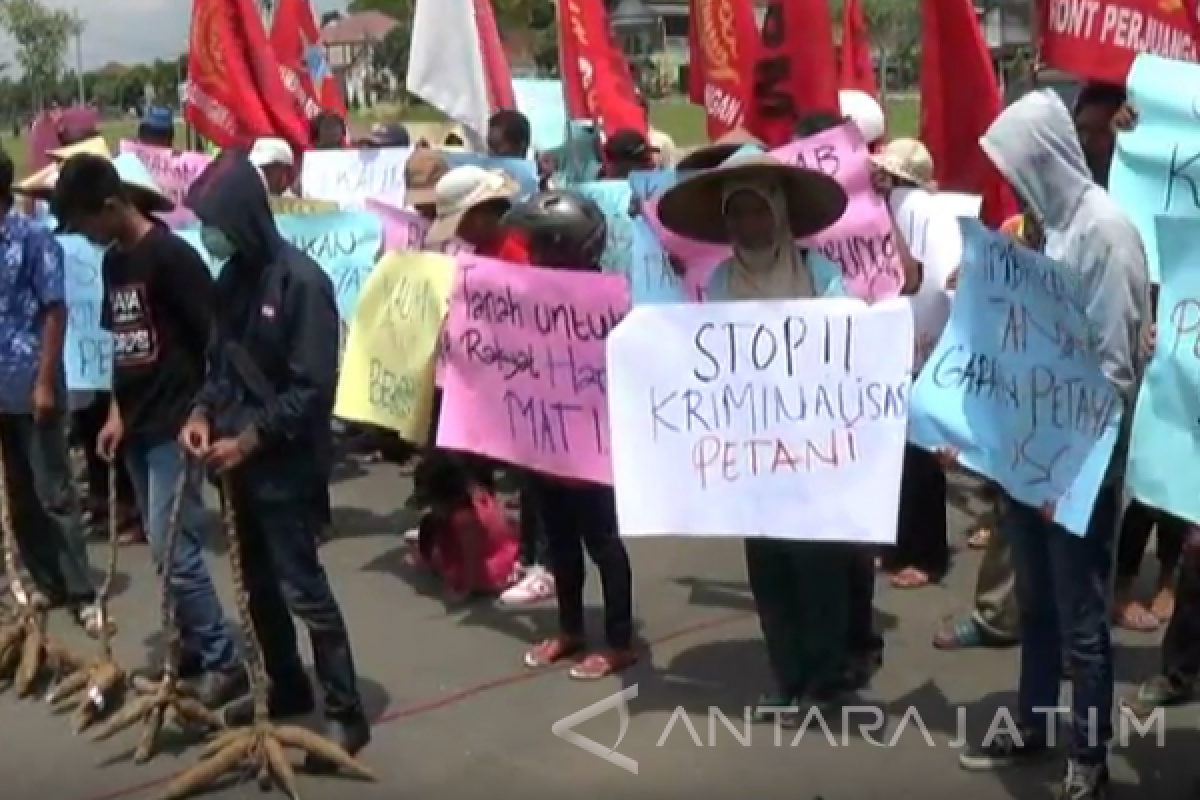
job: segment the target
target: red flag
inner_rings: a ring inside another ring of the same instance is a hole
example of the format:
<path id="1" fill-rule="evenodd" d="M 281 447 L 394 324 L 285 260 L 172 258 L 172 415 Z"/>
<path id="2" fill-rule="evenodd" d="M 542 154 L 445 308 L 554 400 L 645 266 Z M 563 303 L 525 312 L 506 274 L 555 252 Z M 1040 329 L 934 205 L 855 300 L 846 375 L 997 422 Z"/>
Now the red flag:
<path id="1" fill-rule="evenodd" d="M 759 138 L 772 147 L 778 147 L 792 140 L 794 127 L 800 115 L 812 111 L 835 111 L 839 108 L 832 24 L 827 0 L 769 0 L 763 24 L 761 44 L 755 68 L 755 78 L 749 128 Z"/>
<path id="2" fill-rule="evenodd" d="M 491 110 L 516 109 L 515 95 L 513 90 L 510 69 L 498 30 L 490 0 L 473 0 L 475 19 L 481 57 L 484 69 L 484 76 Z"/>
<path id="3" fill-rule="evenodd" d="M 879 97 L 870 49 L 870 39 L 859 0 L 844 0 L 840 54 L 839 84 L 841 89 L 857 89 L 875 97 Z"/>
<path id="4" fill-rule="evenodd" d="M 1086 2 L 1038 2 L 1039 12 L 1038 28 L 1041 58 L 1048 65 L 1090 80 L 1120 85 L 1124 84 L 1133 60 L 1139 52 L 1153 53 L 1168 59 L 1192 62 L 1199 61 L 1197 42 L 1200 13 L 1195 0 L 1165 0 L 1094 0 Z"/>
<path id="5" fill-rule="evenodd" d="M 558 6 L 558 28 L 561 68 L 567 109 L 572 119 L 593 120 L 607 137 L 624 128 L 647 133 L 647 115 L 637 99 L 626 59 L 613 42 L 602 0 L 561 0 Z"/>
<path id="6" fill-rule="evenodd" d="M 972 0 L 923 0 L 921 12 L 922 42 L 920 73 L 921 118 L 920 138 L 933 156 L 937 181 L 941 187 L 983 195 L 983 220 L 995 228 L 1015 212 L 1015 203 L 1006 184 L 979 146 L 979 140 L 1002 109 L 1003 103 L 990 55 L 977 19 Z"/>
<path id="7" fill-rule="evenodd" d="M 308 130 L 304 119 L 294 107 L 280 77 L 279 67 L 253 0 L 194 0 L 189 45 L 188 75 L 185 118 L 200 134 L 221 147 L 248 147 L 257 137 L 278 136 L 287 139 L 298 153 L 308 145 Z"/>
<path id="8" fill-rule="evenodd" d="M 689 98 L 693 103 L 702 104 L 706 111 L 708 137 L 714 141 L 732 130 L 744 126 L 744 118 L 751 97 L 754 63 L 758 48 L 759 36 L 750 0 L 690 0 L 688 33 L 690 52 L 694 54 L 689 75 Z"/>
<path id="9" fill-rule="evenodd" d="M 283 82 L 306 119 L 310 119 L 322 110 L 333 111 L 345 117 L 346 109 L 331 68 L 326 58 L 317 24 L 307 0 L 279 0 L 270 29 L 271 44 L 280 65 Z"/>

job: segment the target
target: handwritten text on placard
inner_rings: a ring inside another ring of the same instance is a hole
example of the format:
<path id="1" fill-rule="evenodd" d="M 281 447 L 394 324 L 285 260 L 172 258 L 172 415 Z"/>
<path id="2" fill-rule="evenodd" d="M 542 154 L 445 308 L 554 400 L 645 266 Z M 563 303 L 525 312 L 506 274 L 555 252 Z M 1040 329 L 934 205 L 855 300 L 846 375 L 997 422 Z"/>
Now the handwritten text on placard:
<path id="1" fill-rule="evenodd" d="M 1122 409 L 1120 399 L 1102 372 L 1084 309 L 1083 290 L 1069 270 L 972 220 L 961 219 L 965 254 L 949 324 L 917 381 L 913 401 L 911 437 L 915 444 L 931 449 L 950 448 L 958 452 L 961 463 L 1000 483 L 1016 500 L 1053 514 L 1055 520 L 1074 533 L 1083 534 L 1111 454 Z"/>
<path id="2" fill-rule="evenodd" d="M 727 303 L 639 308 L 617 329 L 608 346 L 615 485 L 623 535 L 672 533 L 882 542 L 893 541 L 907 416 L 912 329 L 910 312 L 899 300 L 872 307 L 847 299 L 752 303 Z"/>
<path id="3" fill-rule="evenodd" d="M 603 340 L 630 306 L 626 282 L 619 276 L 531 268 L 472 256 L 459 255 L 459 276 L 452 294 L 444 333 L 441 383 L 444 393 L 438 432 L 438 445 L 477 453 L 564 477 L 607 483 L 611 480 Z"/>

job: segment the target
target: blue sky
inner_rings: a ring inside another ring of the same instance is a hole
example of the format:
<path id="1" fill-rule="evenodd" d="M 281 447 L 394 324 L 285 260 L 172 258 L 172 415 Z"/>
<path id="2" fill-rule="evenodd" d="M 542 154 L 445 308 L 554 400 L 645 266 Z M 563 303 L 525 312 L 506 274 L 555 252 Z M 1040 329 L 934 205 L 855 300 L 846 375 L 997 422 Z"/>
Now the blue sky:
<path id="1" fill-rule="evenodd" d="M 191 0 L 42 0 L 47 6 L 71 10 L 78 9 L 85 20 L 86 28 L 83 39 L 84 69 L 92 69 L 112 61 L 128 63 L 178 56 L 185 48 L 191 8 Z M 318 17 L 324 11 L 344 8 L 346 0 L 311 0 Z M 6 35 L 0 33 L 0 59 L 10 61 L 9 69 L 15 72 L 16 67 L 6 55 L 11 52 L 11 43 Z M 75 54 L 73 46 L 68 59 L 68 66 L 75 66 Z"/>

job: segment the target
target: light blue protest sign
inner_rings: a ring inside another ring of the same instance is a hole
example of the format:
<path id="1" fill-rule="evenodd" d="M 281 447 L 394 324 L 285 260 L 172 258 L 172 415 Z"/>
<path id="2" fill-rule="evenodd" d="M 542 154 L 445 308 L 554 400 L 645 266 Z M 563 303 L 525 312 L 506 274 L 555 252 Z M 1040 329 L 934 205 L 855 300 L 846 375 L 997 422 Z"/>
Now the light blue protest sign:
<path id="1" fill-rule="evenodd" d="M 955 450 L 960 464 L 999 483 L 1014 500 L 1052 514 L 1054 521 L 1074 534 L 1084 535 L 1103 477 L 1112 458 L 1123 402 L 1103 374 L 1085 313 L 1085 299 L 1076 274 L 972 219 L 960 219 L 965 247 L 957 291 L 946 329 L 914 385 L 910 414 L 909 440 L 922 448 Z"/>
<path id="2" fill-rule="evenodd" d="M 1137 226 L 1143 240 L 1152 281 L 1158 282 L 1160 259 L 1155 220 L 1159 215 L 1200 219 L 1200 138 L 1196 134 L 1197 116 L 1200 109 L 1200 65 L 1143 54 L 1135 59 L 1128 78 L 1129 101 L 1139 114 L 1134 130 L 1119 133 L 1109 178 L 1109 192 Z"/>
<path id="3" fill-rule="evenodd" d="M 513 79 L 512 85 L 518 110 L 528 118 L 531 128 L 533 149 L 538 152 L 548 151 L 563 145 L 566 140 L 568 114 L 566 109 L 562 81 L 554 79 Z"/>
<path id="4" fill-rule="evenodd" d="M 363 211 L 335 211 L 306 214 L 282 214 L 274 216 L 280 233 L 290 242 L 317 262 L 331 278 L 336 292 L 338 307 L 343 320 L 352 320 L 360 291 L 383 252 L 383 227 L 378 215 Z M 187 240 L 204 258 L 215 275 L 221 267 L 206 251 L 200 241 L 199 231 L 193 228 L 176 230 L 177 234 Z"/>
<path id="5" fill-rule="evenodd" d="M 629 182 L 614 180 L 583 182 L 575 187 L 575 191 L 593 200 L 604 213 L 607 225 L 607 242 L 601 262 L 602 269 L 606 272 L 630 275 L 633 240 L 633 223 L 630 213 L 632 198 L 632 191 Z"/>
<path id="6" fill-rule="evenodd" d="M 68 388 L 77 391 L 107 390 L 111 386 L 112 350 L 112 335 L 101 327 L 101 311 L 103 306 L 102 251 L 90 243 L 80 234 L 57 236 L 64 253 L 64 284 L 68 315 L 63 354 L 64 366 Z"/>
<path id="7" fill-rule="evenodd" d="M 520 187 L 521 196 L 527 196 L 537 191 L 538 183 L 536 168 L 532 161 L 524 159 L 494 156 L 470 152 L 442 152 L 451 168 L 468 165 L 478 166 L 485 169 L 502 171 L 511 177 Z"/>
<path id="8" fill-rule="evenodd" d="M 682 279 L 673 267 L 658 238 L 642 215 L 633 220 L 632 229 L 633 237 L 629 278 L 632 303 L 636 306 L 688 302 L 692 299 Z"/>
<path id="9" fill-rule="evenodd" d="M 640 202 L 644 203 L 656 200 L 662 193 L 676 184 L 683 177 L 691 173 L 680 173 L 674 169 L 659 169 L 655 170 L 637 170 L 630 174 L 628 180 L 634 195 Z"/>
<path id="10" fill-rule="evenodd" d="M 1200 474 L 1195 465 L 1200 455 L 1200 268 L 1200 227 L 1195 219 L 1158 217 L 1156 224 L 1161 281 L 1158 301 L 1156 350 L 1145 372 L 1134 415 L 1126 482 L 1131 495 L 1144 503 L 1200 525 Z"/>

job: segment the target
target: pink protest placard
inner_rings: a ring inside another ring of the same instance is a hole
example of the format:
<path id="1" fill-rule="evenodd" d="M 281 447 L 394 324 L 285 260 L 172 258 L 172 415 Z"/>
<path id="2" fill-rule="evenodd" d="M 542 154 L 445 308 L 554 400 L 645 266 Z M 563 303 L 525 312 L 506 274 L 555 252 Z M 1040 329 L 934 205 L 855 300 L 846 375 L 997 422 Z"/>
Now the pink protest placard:
<path id="1" fill-rule="evenodd" d="M 872 302 L 897 296 L 903 284 L 903 271 L 896 245 L 891 217 L 885 202 L 871 185 L 869 151 L 858 130 L 851 123 L 793 142 L 771 153 L 785 163 L 822 171 L 836 179 L 847 192 L 849 202 L 842 218 L 833 226 L 802 243 L 818 250 L 840 267 L 849 293 L 866 301 Z"/>
<path id="2" fill-rule="evenodd" d="M 207 154 L 191 152 L 176 152 L 169 149 L 150 146 L 129 140 L 121 140 L 120 145 L 121 153 L 133 153 L 143 162 L 158 186 L 176 206 L 176 211 L 162 215 L 163 219 L 173 226 L 184 225 L 194 220 L 194 216 L 183 205 L 187 190 L 195 179 L 212 160 Z"/>
<path id="3" fill-rule="evenodd" d="M 842 219 L 821 234 L 798 243 L 802 246 L 816 249 L 840 267 L 849 293 L 870 302 L 897 296 L 903 284 L 903 270 L 896 247 L 891 217 L 884 201 L 873 189 L 870 179 L 869 152 L 856 127 L 845 125 L 791 143 L 770 153 L 785 163 L 823 171 L 837 180 L 847 192 L 849 201 Z M 655 202 L 646 204 L 647 219 L 666 251 L 680 259 L 685 266 L 688 281 L 704 285 L 713 268 L 732 254 L 727 245 L 714 245 L 681 237 L 665 229 L 658 220 Z"/>
<path id="4" fill-rule="evenodd" d="M 428 222 L 415 212 L 397 207 L 391 203 L 375 198 L 368 198 L 365 203 L 367 209 L 380 217 L 383 227 L 385 251 L 417 251 L 423 249 L 426 233 L 428 229 Z"/>
<path id="5" fill-rule="evenodd" d="M 444 393 L 437 433 L 437 446 L 479 454 L 557 476 L 611 485 L 605 339 L 630 307 L 629 289 L 623 276 L 535 268 L 469 255 L 458 255 L 459 268 L 445 324 L 439 378 Z"/>

